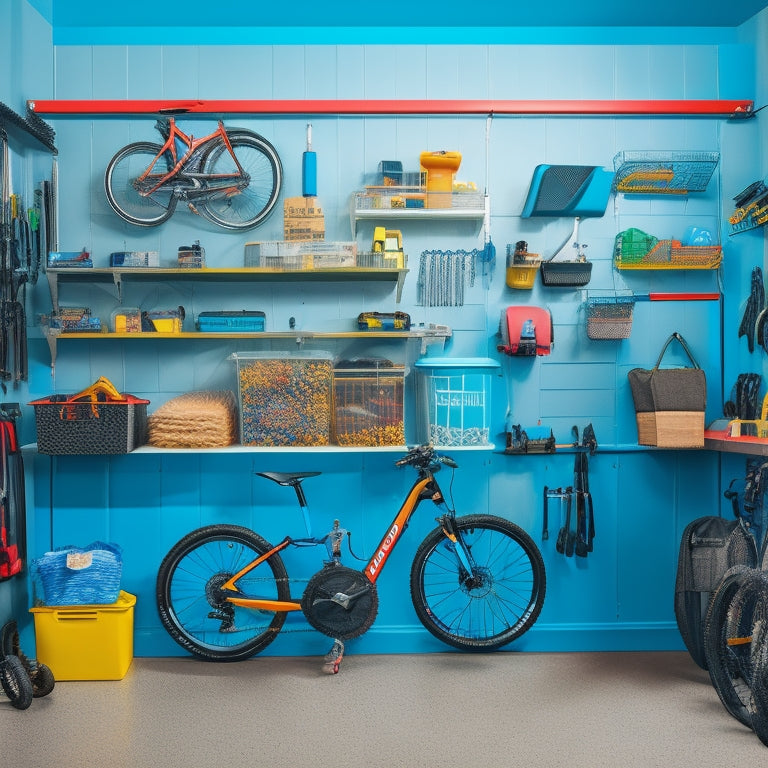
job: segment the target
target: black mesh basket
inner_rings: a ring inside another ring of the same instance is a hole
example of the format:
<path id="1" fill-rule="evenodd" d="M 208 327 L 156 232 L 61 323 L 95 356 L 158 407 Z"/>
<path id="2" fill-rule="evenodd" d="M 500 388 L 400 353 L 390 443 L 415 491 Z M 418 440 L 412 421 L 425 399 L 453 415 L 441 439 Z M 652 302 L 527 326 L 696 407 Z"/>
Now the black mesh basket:
<path id="1" fill-rule="evenodd" d="M 540 270 L 543 285 L 555 287 L 582 287 L 589 283 L 591 277 L 592 263 L 584 260 L 564 261 L 550 261 L 542 262 Z"/>
<path id="2" fill-rule="evenodd" d="M 29 403 L 34 406 L 37 435 L 37 451 L 42 454 L 63 455 L 104 455 L 128 453 L 146 442 L 147 422 L 147 401 L 128 395 L 125 401 L 115 402 L 72 402 L 67 395 L 53 395 L 47 398 Z"/>

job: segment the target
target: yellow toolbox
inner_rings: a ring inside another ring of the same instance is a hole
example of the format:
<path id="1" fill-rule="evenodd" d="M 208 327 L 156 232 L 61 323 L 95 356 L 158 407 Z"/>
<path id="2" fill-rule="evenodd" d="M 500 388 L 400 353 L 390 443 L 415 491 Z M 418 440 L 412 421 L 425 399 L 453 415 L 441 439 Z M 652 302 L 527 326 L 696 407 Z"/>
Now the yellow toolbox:
<path id="1" fill-rule="evenodd" d="M 133 635 L 135 596 L 121 590 L 116 603 L 102 605 L 52 606 L 35 607 L 29 610 L 34 616 L 37 660 L 51 668 L 56 681 L 91 680 L 119 680 L 125 677 L 133 658 Z"/>

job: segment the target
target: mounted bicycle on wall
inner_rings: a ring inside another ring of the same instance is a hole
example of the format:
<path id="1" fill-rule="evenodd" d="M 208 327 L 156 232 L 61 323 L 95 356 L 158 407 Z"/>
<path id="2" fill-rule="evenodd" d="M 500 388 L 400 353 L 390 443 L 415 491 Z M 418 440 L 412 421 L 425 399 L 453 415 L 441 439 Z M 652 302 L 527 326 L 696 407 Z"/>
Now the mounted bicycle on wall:
<path id="1" fill-rule="evenodd" d="M 274 208 L 282 185 L 282 165 L 275 148 L 263 137 L 247 129 L 226 129 L 220 120 L 214 133 L 197 139 L 183 132 L 172 117 L 159 119 L 155 125 L 165 143 L 139 142 L 124 146 L 110 161 L 105 172 L 105 189 L 108 202 L 117 214 L 127 222 L 140 226 L 156 226 L 168 220 L 173 214 L 179 201 L 185 201 L 192 212 L 223 228 L 233 230 L 247 230 L 260 224 Z"/>

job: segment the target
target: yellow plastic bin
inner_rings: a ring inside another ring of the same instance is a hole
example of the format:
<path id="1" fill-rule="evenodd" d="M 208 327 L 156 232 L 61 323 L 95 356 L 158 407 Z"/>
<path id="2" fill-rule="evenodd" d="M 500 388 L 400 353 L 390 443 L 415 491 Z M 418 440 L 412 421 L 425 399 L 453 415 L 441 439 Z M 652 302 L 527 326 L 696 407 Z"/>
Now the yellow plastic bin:
<path id="1" fill-rule="evenodd" d="M 133 633 L 135 596 L 121 590 L 116 603 L 103 605 L 51 606 L 35 607 L 29 610 L 34 616 L 37 660 L 51 668 L 56 681 L 89 680 L 119 680 L 125 677 L 133 658 Z"/>

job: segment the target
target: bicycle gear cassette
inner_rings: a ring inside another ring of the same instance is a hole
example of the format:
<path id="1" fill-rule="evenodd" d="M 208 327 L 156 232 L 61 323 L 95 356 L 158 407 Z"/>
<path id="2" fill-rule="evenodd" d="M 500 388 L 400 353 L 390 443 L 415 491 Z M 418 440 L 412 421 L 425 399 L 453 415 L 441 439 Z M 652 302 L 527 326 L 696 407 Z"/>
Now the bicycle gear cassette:
<path id="1" fill-rule="evenodd" d="M 375 585 L 367 579 L 363 573 L 336 563 L 330 563 L 310 579 L 301 601 L 302 610 L 308 622 L 316 629 L 324 634 L 339 640 L 348 640 L 360 636 L 368 630 L 376 618 L 378 607 L 378 597 Z"/>

